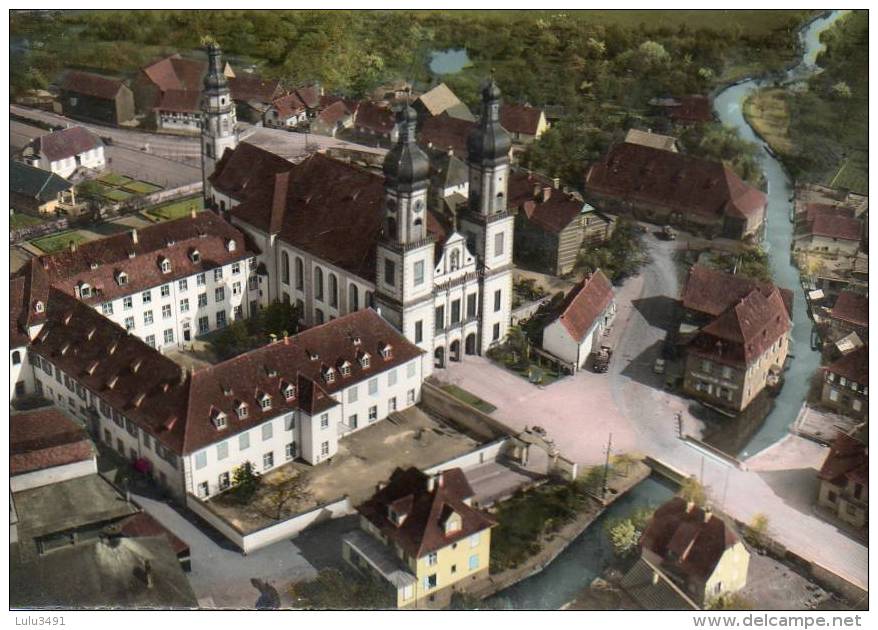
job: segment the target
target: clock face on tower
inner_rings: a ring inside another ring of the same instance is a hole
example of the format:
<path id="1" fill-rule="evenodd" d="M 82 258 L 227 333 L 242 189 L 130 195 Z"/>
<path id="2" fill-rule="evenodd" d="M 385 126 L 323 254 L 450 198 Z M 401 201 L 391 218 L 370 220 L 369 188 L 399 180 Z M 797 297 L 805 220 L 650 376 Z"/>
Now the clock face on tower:
<path id="1" fill-rule="evenodd" d="M 414 207 L 414 211 L 419 213 L 423 210 L 424 204 L 422 200 L 419 200 L 415 202 Z"/>

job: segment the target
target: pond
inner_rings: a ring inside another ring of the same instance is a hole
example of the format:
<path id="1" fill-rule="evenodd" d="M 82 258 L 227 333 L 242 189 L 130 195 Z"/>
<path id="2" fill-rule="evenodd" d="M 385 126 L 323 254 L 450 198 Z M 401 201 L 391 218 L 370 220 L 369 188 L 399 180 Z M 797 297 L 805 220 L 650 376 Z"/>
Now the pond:
<path id="1" fill-rule="evenodd" d="M 571 601 L 600 574 L 612 559 L 612 550 L 604 532 L 604 524 L 609 520 L 630 515 L 635 509 L 648 506 L 656 507 L 673 497 L 676 488 L 663 480 L 653 476 L 644 480 L 616 501 L 541 572 L 509 587 L 484 601 L 488 608 L 504 610 L 557 610 Z"/>
<path id="2" fill-rule="evenodd" d="M 439 51 L 433 51 L 430 55 L 430 59 L 429 68 L 432 73 L 439 75 L 452 74 L 456 74 L 471 64 L 466 48 L 458 48 Z"/>

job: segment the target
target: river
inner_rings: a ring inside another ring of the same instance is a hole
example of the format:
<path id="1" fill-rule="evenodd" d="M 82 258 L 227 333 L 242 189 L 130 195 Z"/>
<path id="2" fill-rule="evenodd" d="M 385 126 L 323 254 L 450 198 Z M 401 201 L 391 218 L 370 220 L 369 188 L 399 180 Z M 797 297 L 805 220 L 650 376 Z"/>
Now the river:
<path id="1" fill-rule="evenodd" d="M 793 184 L 781 163 L 765 150 L 763 142 L 748 124 L 743 115 L 743 102 L 752 91 L 771 83 L 767 80 L 754 79 L 731 86 L 718 93 L 714 100 L 714 108 L 721 122 L 736 129 L 743 139 L 759 144 L 761 163 L 768 188 L 768 200 L 764 246 L 769 256 L 771 273 L 777 285 L 793 290 L 794 296 L 793 312 L 792 349 L 795 358 L 785 376 L 785 383 L 762 427 L 756 432 L 739 456 L 743 459 L 760 451 L 784 437 L 799 411 L 808 391 L 810 379 L 820 364 L 820 353 L 811 349 L 810 343 L 812 326 L 800 281 L 799 271 L 792 263 L 790 256 L 793 226 L 789 219 L 792 205 Z M 829 15 L 810 22 L 800 34 L 803 50 L 803 60 L 788 72 L 788 78 L 804 79 L 818 71 L 815 60 L 822 47 L 819 38 L 821 33 L 832 25 L 845 12 L 833 11 Z"/>

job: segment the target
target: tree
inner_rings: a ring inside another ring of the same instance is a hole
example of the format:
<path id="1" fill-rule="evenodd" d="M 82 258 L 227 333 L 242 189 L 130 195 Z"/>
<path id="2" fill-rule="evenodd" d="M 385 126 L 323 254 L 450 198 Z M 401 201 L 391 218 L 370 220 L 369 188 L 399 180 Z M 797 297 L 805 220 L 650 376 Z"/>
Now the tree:
<path id="1" fill-rule="evenodd" d="M 299 499 L 304 499 L 311 495 L 306 488 L 306 476 L 302 473 L 296 473 L 294 476 L 267 487 L 260 498 L 259 505 L 259 511 L 265 516 L 274 520 L 280 520 L 285 514 L 285 510 L 289 504 Z"/>
<path id="2" fill-rule="evenodd" d="M 850 99 L 852 96 L 852 91 L 848 84 L 843 81 L 839 81 L 832 86 L 831 91 L 832 95 L 837 98 L 842 99 Z"/>
<path id="3" fill-rule="evenodd" d="M 695 476 L 691 476 L 683 481 L 680 485 L 678 495 L 687 501 L 695 504 L 696 506 L 703 507 L 706 502 L 706 492 L 704 487 Z"/>
<path id="4" fill-rule="evenodd" d="M 637 550 L 640 537 L 640 533 L 629 518 L 618 521 L 608 528 L 607 534 L 609 538 L 615 554 L 621 558 L 627 557 Z"/>
<path id="5" fill-rule="evenodd" d="M 76 186 L 76 195 L 80 200 L 88 202 L 92 204 L 98 203 L 102 198 L 103 187 L 97 181 L 91 180 L 86 180 Z"/>
<path id="6" fill-rule="evenodd" d="M 233 492 L 240 502 L 245 503 L 249 502 L 261 485 L 261 477 L 251 462 L 246 461 L 234 470 L 232 486 Z"/>
<path id="7" fill-rule="evenodd" d="M 763 513 L 757 513 L 752 518 L 746 530 L 746 538 L 751 544 L 757 547 L 765 547 L 767 540 L 769 525 L 769 518 Z"/>
<path id="8" fill-rule="evenodd" d="M 653 66 L 662 64 L 669 59 L 669 54 L 663 45 L 657 42 L 651 40 L 647 40 L 638 47 L 638 52 L 641 59 L 648 65 Z"/>

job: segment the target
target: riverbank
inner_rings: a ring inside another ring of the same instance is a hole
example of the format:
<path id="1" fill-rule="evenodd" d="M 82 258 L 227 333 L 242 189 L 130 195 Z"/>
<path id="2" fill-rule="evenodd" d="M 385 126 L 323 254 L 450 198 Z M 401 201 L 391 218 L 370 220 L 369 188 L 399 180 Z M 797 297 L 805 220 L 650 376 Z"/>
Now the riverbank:
<path id="1" fill-rule="evenodd" d="M 641 461 L 631 464 L 627 475 L 614 477 L 609 480 L 608 485 L 610 491 L 604 502 L 592 497 L 591 505 L 557 531 L 544 534 L 539 540 L 540 550 L 520 565 L 489 576 L 481 585 L 479 590 L 469 592 L 479 599 L 485 599 L 526 579 L 539 573 L 555 560 L 565 549 L 581 535 L 615 502 L 648 477 L 653 470 Z"/>

